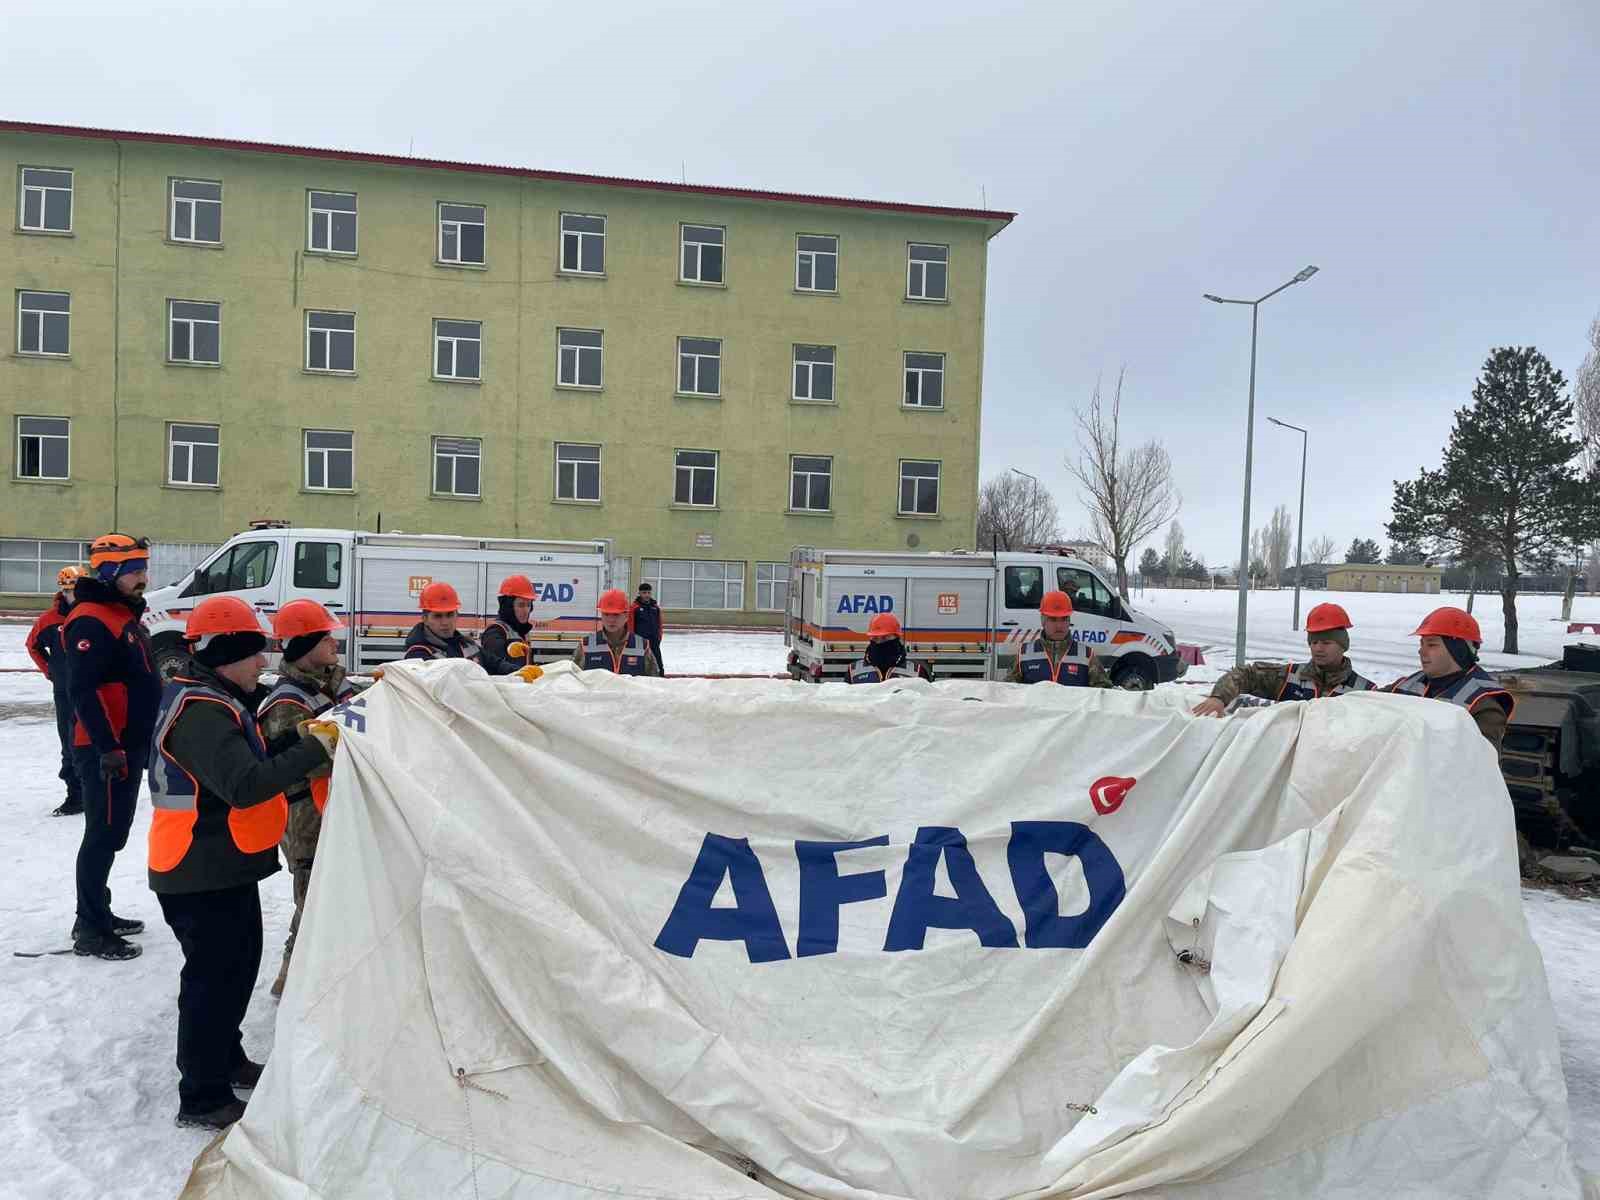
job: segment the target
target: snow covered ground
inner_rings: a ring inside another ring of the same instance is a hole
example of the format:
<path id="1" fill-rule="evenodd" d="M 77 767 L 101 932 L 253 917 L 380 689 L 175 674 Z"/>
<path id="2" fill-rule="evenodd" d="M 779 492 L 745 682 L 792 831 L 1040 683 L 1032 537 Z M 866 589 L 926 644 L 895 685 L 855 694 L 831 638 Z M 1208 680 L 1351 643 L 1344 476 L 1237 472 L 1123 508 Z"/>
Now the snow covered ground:
<path id="1" fill-rule="evenodd" d="M 61 797 L 49 684 L 24 669 L 23 624 L 0 622 L 0 759 L 9 785 L 0 812 L 0 1195 L 21 1197 L 157 1199 L 176 1195 L 206 1135 L 176 1128 L 175 1008 L 180 955 L 144 879 L 144 848 L 150 813 L 147 797 L 141 803 L 128 850 L 119 857 L 111 880 L 117 910 L 147 921 L 142 958 L 121 965 L 63 956 L 23 959 L 13 953 L 65 948 L 73 916 L 72 866 L 80 829 L 76 821 L 46 815 Z M 1525 908 L 1550 974 L 1574 1116 L 1572 1143 L 1578 1160 L 1592 1170 L 1600 1165 L 1600 904 L 1526 890 Z M 1438 597 L 1349 596 L 1357 666 L 1384 681 L 1412 667 L 1415 641 L 1405 635 Z M 778 673 L 787 652 L 776 633 L 675 633 L 669 629 L 662 652 L 673 673 Z M 1231 661 L 1234 595 L 1230 593 L 1149 591 L 1133 601 L 1174 626 L 1182 640 L 1207 645 L 1208 676 Z M 271 1052 L 275 1007 L 267 992 L 291 911 L 288 876 L 279 874 L 262 886 L 267 952 L 245 1028 L 246 1049 L 259 1058 Z M 1252 596 L 1251 657 L 1290 656 L 1304 644 L 1289 628 L 1290 592 Z M 1524 645 L 1536 655 L 1493 664 L 1540 661 L 1559 655 L 1558 600 L 1532 597 L 1522 605 Z M 1577 612 L 1582 619 L 1600 619 L 1600 602 L 1580 599 Z M 1499 629 L 1484 618 L 1498 611 L 1492 600 L 1478 607 L 1492 645 Z M 1308 593 L 1303 610 L 1321 598 Z"/>

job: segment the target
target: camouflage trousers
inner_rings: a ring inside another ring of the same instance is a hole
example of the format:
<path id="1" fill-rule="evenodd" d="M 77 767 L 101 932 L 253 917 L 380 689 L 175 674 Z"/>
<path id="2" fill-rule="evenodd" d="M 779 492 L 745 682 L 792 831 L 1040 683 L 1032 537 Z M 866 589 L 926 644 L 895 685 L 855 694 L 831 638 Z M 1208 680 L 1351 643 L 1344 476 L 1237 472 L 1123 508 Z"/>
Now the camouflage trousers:
<path id="1" fill-rule="evenodd" d="M 320 832 L 321 816 L 310 801 L 306 800 L 291 805 L 289 822 L 281 845 L 293 880 L 294 911 L 284 949 L 283 959 L 286 966 L 290 960 L 302 917 L 305 900 L 309 886 L 317 842 Z"/>

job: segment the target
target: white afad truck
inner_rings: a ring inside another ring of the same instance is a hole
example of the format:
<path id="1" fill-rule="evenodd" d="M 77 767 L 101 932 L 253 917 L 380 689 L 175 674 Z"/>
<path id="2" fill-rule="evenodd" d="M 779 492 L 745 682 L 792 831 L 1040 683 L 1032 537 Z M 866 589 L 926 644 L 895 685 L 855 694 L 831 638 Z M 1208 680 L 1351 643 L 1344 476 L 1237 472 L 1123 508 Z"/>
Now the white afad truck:
<path id="1" fill-rule="evenodd" d="M 189 611 L 206 595 L 237 596 L 253 606 L 268 627 L 277 608 L 294 599 L 313 598 L 345 621 L 343 654 L 347 669 L 358 674 L 403 656 L 405 636 L 420 618 L 419 593 L 432 581 L 451 583 L 462 600 L 459 628 L 474 637 L 496 613 L 498 585 L 508 574 L 528 575 L 536 594 L 529 637 L 530 663 L 568 658 L 579 641 L 598 626 L 596 611 L 599 594 L 610 586 L 611 540 L 567 541 L 467 537 L 288 527 L 284 523 L 264 521 L 235 536 L 175 584 L 147 593 L 146 623 L 164 675 L 182 664 L 185 651 L 180 640 Z"/>
<path id="2" fill-rule="evenodd" d="M 1116 684 L 1141 689 L 1174 680 L 1185 671 L 1171 628 L 1133 609 L 1093 564 L 1068 552 L 868 552 L 800 547 L 791 553 L 785 640 L 791 649 L 787 665 L 792 678 L 816 681 L 843 679 L 850 664 L 863 655 L 868 622 L 878 613 L 891 612 L 899 618 L 910 657 L 929 664 L 936 679 L 964 678 L 1005 679 L 1022 645 L 1040 635 L 1039 603 L 1045 591 L 1066 590 L 1073 598 L 1072 635 L 1099 655 Z"/>

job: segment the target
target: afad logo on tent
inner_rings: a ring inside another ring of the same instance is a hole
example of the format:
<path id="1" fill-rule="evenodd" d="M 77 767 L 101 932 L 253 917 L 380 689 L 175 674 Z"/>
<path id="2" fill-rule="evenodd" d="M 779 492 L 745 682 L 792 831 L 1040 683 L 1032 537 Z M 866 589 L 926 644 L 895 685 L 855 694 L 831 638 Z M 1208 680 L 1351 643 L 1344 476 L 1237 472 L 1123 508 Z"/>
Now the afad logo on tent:
<path id="1" fill-rule="evenodd" d="M 792 956 L 760 860 L 747 840 L 707 832 L 693 867 L 653 945 L 668 954 L 692 959 L 700 940 L 743 941 L 751 964 L 837 953 L 841 910 L 845 904 L 876 901 L 887 897 L 886 873 L 881 870 L 841 872 L 841 855 L 890 843 L 887 835 L 844 842 L 795 841 L 794 852 L 799 869 L 797 946 Z M 1022 945 L 1030 949 L 1079 949 L 1086 948 L 1120 905 L 1126 893 L 1123 870 L 1106 843 L 1086 824 L 1070 821 L 1012 821 L 1007 853 L 1010 881 L 1025 920 Z M 996 903 L 958 826 L 921 826 L 911 842 L 885 934 L 884 952 L 922 950 L 929 928 L 973 931 L 982 947 L 1019 949 L 1016 927 Z M 1045 859 L 1048 854 L 1077 857 L 1088 888 L 1090 900 L 1084 911 L 1065 917 Z M 1133 777 L 1105 776 L 1091 784 L 1088 797 L 1099 815 L 1115 814 L 1137 782 Z M 935 877 L 942 858 L 954 897 L 935 895 Z M 732 885 L 734 907 L 711 907 L 725 879 Z"/>

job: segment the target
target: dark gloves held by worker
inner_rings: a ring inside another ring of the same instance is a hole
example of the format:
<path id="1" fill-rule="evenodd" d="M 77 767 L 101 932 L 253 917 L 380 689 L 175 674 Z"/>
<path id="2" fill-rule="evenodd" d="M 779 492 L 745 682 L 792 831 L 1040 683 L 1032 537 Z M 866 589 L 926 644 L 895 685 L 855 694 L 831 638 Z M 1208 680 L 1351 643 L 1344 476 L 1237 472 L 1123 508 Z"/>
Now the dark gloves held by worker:
<path id="1" fill-rule="evenodd" d="M 104 752 L 100 755 L 100 772 L 103 779 L 125 781 L 128 777 L 128 757 L 125 750 L 119 747 L 112 750 Z"/>

